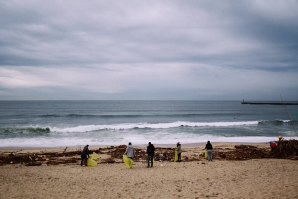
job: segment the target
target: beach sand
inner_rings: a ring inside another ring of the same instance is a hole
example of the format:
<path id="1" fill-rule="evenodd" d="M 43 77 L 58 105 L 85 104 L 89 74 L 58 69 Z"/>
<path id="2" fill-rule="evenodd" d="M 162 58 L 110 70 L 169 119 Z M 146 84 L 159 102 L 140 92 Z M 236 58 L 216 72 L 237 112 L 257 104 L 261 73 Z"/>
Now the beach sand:
<path id="1" fill-rule="evenodd" d="M 1 183 L 0 190 L 1 194 L 0 199 L 15 198 L 137 198 L 221 198 L 225 199 L 234 198 L 275 198 L 298 198 L 298 165 L 296 160 L 278 159 L 255 159 L 240 161 L 214 160 L 210 162 L 200 157 L 203 146 L 199 147 L 185 147 L 181 157 L 195 155 L 199 158 L 197 161 L 175 163 L 166 161 L 162 162 L 156 161 L 153 168 L 146 168 L 146 161 L 134 162 L 132 169 L 128 169 L 123 163 L 115 163 L 111 164 L 101 163 L 94 167 L 82 167 L 78 164 L 68 164 L 33 166 L 26 166 L 23 164 L 13 164 L 0 166 L 0 177 Z M 234 147 L 227 144 L 223 145 L 222 144 L 217 147 Z"/>

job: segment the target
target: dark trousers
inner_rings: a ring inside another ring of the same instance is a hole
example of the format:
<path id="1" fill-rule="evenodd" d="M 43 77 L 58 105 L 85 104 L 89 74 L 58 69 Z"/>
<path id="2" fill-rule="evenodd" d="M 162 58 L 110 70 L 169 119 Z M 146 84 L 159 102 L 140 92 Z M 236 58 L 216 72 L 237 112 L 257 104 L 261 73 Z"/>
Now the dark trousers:
<path id="1" fill-rule="evenodd" d="M 178 162 L 182 161 L 181 160 L 181 153 L 178 153 Z"/>
<path id="2" fill-rule="evenodd" d="M 85 154 L 81 155 L 81 166 L 83 166 L 83 163 L 85 159 L 85 166 L 87 166 L 87 158 L 88 160 L 87 155 L 83 155 Z"/>
<path id="3" fill-rule="evenodd" d="M 147 160 L 148 164 L 148 167 L 150 167 L 150 160 L 151 162 L 151 167 L 153 167 L 153 160 L 154 156 L 148 156 Z"/>

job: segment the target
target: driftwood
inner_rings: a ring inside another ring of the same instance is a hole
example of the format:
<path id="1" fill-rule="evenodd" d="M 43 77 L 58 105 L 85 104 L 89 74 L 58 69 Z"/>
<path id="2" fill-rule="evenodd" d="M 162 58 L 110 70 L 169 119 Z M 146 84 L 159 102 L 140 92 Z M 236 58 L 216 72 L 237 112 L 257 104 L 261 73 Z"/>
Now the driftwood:
<path id="1" fill-rule="evenodd" d="M 110 157 L 110 158 L 105 159 L 104 162 L 107 163 L 116 163 L 115 159 Z"/>
<path id="2" fill-rule="evenodd" d="M 248 145 L 235 145 L 235 148 L 238 149 L 247 150 L 252 149 L 256 149 L 257 147 L 256 146 Z"/>
<path id="3" fill-rule="evenodd" d="M 41 163 L 26 163 L 25 166 L 41 166 L 43 164 Z"/>
<path id="4" fill-rule="evenodd" d="M 63 152 L 63 154 L 64 154 L 68 147 L 66 147 Z"/>

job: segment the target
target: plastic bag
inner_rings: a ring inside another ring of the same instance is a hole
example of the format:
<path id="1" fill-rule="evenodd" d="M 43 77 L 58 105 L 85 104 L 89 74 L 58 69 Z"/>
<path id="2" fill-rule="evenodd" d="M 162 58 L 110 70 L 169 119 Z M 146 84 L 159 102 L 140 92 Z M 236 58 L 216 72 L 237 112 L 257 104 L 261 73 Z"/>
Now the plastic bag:
<path id="1" fill-rule="evenodd" d="M 207 149 L 205 149 L 205 153 L 204 156 L 206 160 L 208 157 Z"/>
<path id="2" fill-rule="evenodd" d="M 93 152 L 91 159 L 95 161 L 97 161 L 99 159 L 99 155 L 97 153 Z"/>
<path id="3" fill-rule="evenodd" d="M 131 168 L 132 166 L 133 161 L 129 158 L 128 159 L 127 155 L 123 155 L 123 161 L 128 168 Z"/>
<path id="4" fill-rule="evenodd" d="M 178 153 L 175 149 L 174 162 L 177 162 L 178 160 Z"/>
<path id="5" fill-rule="evenodd" d="M 87 166 L 93 166 L 91 167 L 97 166 L 97 162 L 93 160 L 90 158 L 88 158 L 87 162 Z"/>

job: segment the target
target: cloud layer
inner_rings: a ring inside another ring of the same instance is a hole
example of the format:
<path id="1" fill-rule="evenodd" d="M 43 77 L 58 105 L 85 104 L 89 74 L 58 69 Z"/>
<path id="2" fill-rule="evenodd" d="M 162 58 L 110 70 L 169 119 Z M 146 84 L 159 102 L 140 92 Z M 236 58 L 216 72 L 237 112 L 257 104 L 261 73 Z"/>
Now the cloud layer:
<path id="1" fill-rule="evenodd" d="M 146 99 L 233 100 L 249 99 L 262 100 L 278 100 L 281 93 L 286 100 L 298 100 L 298 11 L 298 1 L 226 1 L 222 2 L 204 1 L 87 1 L 27 1 L 0 1 L 0 100 L 27 99 Z"/>

